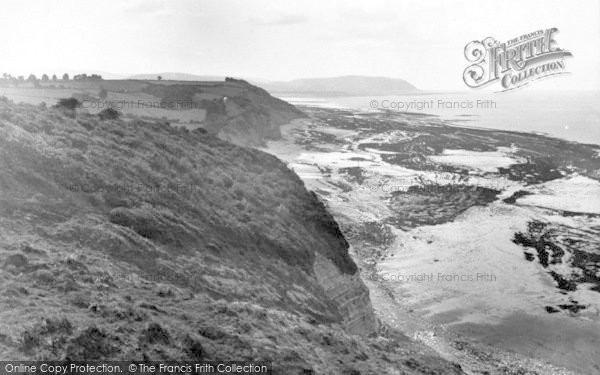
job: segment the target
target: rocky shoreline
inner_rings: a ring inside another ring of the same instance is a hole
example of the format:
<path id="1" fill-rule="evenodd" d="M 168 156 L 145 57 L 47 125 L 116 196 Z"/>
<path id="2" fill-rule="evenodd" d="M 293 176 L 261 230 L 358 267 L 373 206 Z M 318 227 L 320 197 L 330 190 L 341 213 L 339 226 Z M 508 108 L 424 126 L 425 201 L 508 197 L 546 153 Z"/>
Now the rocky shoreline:
<path id="1" fill-rule="evenodd" d="M 451 127 L 432 116 L 300 107 L 310 118 L 282 128 L 283 140 L 271 142 L 265 150 L 284 160 L 327 205 L 351 245 L 351 252 L 369 289 L 376 312 L 385 325 L 398 329 L 433 348 L 445 358 L 461 364 L 464 370 L 471 373 L 521 373 L 535 374 L 570 373 L 564 366 L 578 373 L 592 373 L 597 363 L 580 363 L 590 352 L 571 358 L 553 356 L 553 349 L 538 350 L 527 343 L 507 350 L 500 341 L 509 339 L 499 334 L 496 341 L 482 339 L 479 334 L 465 335 L 467 327 L 500 324 L 513 312 L 522 312 L 544 323 L 548 319 L 567 319 L 575 332 L 597 328 L 599 306 L 593 302 L 595 291 L 588 286 L 595 281 L 597 262 L 594 245 L 600 238 L 599 231 L 592 217 L 560 211 L 558 220 L 577 220 L 586 225 L 587 246 L 571 232 L 552 238 L 545 234 L 543 242 L 528 231 L 528 224 L 537 218 L 554 219 L 558 212 L 520 202 L 531 196 L 539 197 L 537 188 L 546 182 L 580 176 L 594 183 L 600 167 L 597 146 L 583 145 L 532 134 Z M 385 281 L 382 276 L 420 273 L 487 273 L 498 277 L 498 282 L 465 286 Z M 537 340 L 549 340 L 550 333 L 531 332 Z M 557 267 L 546 270 L 546 251 Z M 473 240 L 454 238 L 472 232 Z M 584 273 L 578 277 L 568 277 L 575 269 Z M 469 305 L 473 311 L 484 310 L 488 313 L 468 313 Z M 490 245 L 495 251 L 485 253 Z M 551 250 L 535 250 L 545 246 Z M 461 308 L 461 300 L 469 302 Z"/>

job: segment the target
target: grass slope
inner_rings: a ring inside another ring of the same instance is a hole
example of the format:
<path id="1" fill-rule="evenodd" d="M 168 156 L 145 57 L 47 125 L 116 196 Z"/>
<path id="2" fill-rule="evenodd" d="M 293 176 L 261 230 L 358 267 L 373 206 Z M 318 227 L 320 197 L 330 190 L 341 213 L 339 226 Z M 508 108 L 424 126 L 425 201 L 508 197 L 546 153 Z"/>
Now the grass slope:
<path id="1" fill-rule="evenodd" d="M 316 254 L 331 260 L 342 273 L 355 274 L 356 266 L 347 253 L 348 246 L 332 217 L 314 195 L 306 190 L 301 180 L 274 156 L 229 144 L 203 131 L 172 127 L 163 122 L 129 119 L 100 121 L 97 116 L 26 104 L 17 105 L 5 99 L 0 104 L 0 359 L 10 359 L 245 360 L 273 360 L 277 374 L 461 373 L 460 369 L 391 330 L 366 338 L 348 335 L 340 324 L 342 317 L 335 303 L 327 297 L 317 281 L 312 267 Z"/>

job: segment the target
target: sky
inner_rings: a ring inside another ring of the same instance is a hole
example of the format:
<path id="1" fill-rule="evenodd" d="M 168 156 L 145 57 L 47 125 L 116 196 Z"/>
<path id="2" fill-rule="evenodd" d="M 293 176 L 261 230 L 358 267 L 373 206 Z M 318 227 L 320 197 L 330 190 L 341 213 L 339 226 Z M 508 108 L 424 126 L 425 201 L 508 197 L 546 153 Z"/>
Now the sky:
<path id="1" fill-rule="evenodd" d="M 106 1 L 3 0 L 0 15 L 0 43 L 3 52 L 0 61 L 0 71 L 15 75 L 91 71 L 109 72 L 124 75 L 146 73 L 179 72 L 203 75 L 224 75 L 254 79 L 277 80 L 348 75 L 382 76 L 405 79 L 419 88 L 433 90 L 465 90 L 462 74 L 468 63 L 464 56 L 464 47 L 468 42 L 491 36 L 502 42 L 539 29 L 556 27 L 561 31 L 556 37 L 559 46 L 574 53 L 565 63 L 570 75 L 545 80 L 539 85 L 553 89 L 600 89 L 600 0 L 514 0 L 494 1 L 472 0 L 391 0 L 347 1 L 319 0 L 136 0 Z"/>

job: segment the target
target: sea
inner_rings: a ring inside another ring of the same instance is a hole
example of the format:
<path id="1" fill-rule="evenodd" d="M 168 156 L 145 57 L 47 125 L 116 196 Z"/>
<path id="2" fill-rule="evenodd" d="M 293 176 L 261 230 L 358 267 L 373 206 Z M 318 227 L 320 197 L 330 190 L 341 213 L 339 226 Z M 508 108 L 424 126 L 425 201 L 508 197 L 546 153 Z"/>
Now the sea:
<path id="1" fill-rule="evenodd" d="M 484 92 L 427 93 L 406 95 L 335 97 L 305 97 L 280 95 L 280 98 L 294 104 L 371 111 L 382 109 L 403 112 L 436 115 L 451 125 L 537 133 L 581 143 L 600 144 L 600 91 L 537 91 L 524 89 L 519 91 L 498 93 Z"/>

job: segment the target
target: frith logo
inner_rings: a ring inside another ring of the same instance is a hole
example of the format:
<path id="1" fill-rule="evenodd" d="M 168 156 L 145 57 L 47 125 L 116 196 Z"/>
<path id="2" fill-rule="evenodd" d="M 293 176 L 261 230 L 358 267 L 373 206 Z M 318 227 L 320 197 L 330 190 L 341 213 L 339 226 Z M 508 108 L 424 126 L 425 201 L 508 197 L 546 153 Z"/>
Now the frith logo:
<path id="1" fill-rule="evenodd" d="M 502 43 L 491 37 L 486 38 L 481 41 L 473 41 L 466 45 L 464 52 L 466 59 L 473 64 L 466 68 L 463 74 L 463 78 L 466 85 L 473 88 L 478 88 L 499 81 L 503 91 L 515 89 L 526 85 L 538 79 L 566 73 L 564 59 L 573 55 L 568 51 L 558 47 L 554 37 L 558 31 L 557 27 L 529 33 Z"/>

